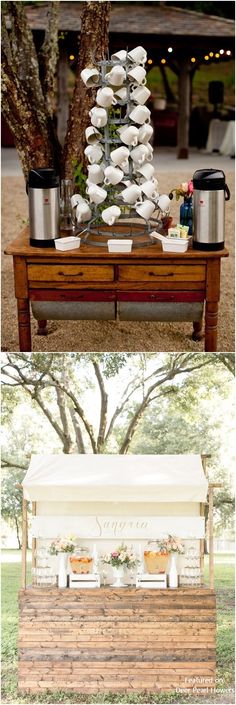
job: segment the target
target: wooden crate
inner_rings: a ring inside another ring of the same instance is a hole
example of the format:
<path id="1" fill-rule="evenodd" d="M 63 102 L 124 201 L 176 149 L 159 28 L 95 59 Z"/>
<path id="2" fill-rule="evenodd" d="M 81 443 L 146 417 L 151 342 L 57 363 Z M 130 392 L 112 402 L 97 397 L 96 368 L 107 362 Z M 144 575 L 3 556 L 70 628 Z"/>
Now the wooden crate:
<path id="1" fill-rule="evenodd" d="M 205 588 L 182 588 L 174 590 L 140 590 L 133 587 L 115 589 L 106 587 L 98 589 L 31 589 L 21 590 L 19 595 L 20 609 L 19 640 L 19 688 L 33 693 L 49 689 L 54 691 L 61 689 L 84 693 L 106 692 L 159 691 L 209 692 L 215 685 L 215 595 L 213 591 Z"/>

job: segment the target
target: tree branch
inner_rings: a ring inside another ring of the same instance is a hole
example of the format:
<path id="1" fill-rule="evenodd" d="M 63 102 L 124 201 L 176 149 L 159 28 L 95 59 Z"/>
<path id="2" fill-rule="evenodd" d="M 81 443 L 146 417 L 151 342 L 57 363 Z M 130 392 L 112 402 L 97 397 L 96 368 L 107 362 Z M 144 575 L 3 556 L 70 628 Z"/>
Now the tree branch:
<path id="1" fill-rule="evenodd" d="M 58 44 L 59 5 L 60 4 L 57 0 L 51 2 L 47 13 L 48 23 L 43 44 L 38 55 L 39 61 L 40 77 L 44 95 L 47 111 L 50 117 L 52 118 L 56 110 L 56 92 L 57 88 L 56 79 L 56 71 L 59 53 Z"/>
<path id="2" fill-rule="evenodd" d="M 98 435 L 97 442 L 97 449 L 100 453 L 104 444 L 105 435 L 107 420 L 108 400 L 108 396 L 106 392 L 105 387 L 104 381 L 98 362 L 95 360 L 93 360 L 93 365 L 95 373 L 98 383 L 100 391 L 101 398 L 100 419 Z"/>

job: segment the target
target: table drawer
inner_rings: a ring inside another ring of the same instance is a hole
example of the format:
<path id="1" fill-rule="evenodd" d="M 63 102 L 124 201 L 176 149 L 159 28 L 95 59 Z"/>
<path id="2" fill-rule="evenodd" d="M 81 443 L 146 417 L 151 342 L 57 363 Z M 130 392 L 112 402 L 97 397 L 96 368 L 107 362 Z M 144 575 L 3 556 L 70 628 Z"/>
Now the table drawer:
<path id="1" fill-rule="evenodd" d="M 112 282 L 114 279 L 114 269 L 112 265 L 100 265 L 98 266 L 94 265 L 72 264 L 55 264 L 51 265 L 39 264 L 35 265 L 31 263 L 28 267 L 28 277 L 29 281 L 50 282 L 77 282 L 84 281 L 88 282 L 99 281 L 104 282 L 102 281 Z"/>
<path id="2" fill-rule="evenodd" d="M 140 282 L 144 281 L 148 282 L 165 281 L 175 282 L 190 281 L 205 281 L 205 264 L 193 265 L 187 263 L 178 265 L 165 264 L 129 265 L 119 265 L 119 281 L 131 281 Z"/>

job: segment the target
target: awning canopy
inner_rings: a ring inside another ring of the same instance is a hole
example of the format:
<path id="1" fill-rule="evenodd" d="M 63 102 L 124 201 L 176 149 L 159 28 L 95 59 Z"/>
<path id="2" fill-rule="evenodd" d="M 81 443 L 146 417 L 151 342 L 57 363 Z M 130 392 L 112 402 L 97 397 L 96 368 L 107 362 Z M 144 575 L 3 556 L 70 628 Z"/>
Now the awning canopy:
<path id="1" fill-rule="evenodd" d="M 134 502 L 205 502 L 207 494 L 208 483 L 203 470 L 201 456 L 192 454 L 180 455 L 125 455 L 62 454 L 58 455 L 33 455 L 29 467 L 23 482 L 24 497 L 28 500 L 35 501 L 50 501 L 115 502 L 119 501 Z"/>

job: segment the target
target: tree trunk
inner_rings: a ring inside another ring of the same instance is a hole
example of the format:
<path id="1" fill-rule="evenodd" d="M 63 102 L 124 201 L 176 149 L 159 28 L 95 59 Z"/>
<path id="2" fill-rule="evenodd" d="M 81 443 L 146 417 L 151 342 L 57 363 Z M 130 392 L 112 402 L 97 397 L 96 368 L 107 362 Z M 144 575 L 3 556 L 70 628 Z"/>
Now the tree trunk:
<path id="1" fill-rule="evenodd" d="M 67 56 L 65 48 L 62 46 L 60 49 L 60 54 L 58 66 L 58 97 L 57 120 L 57 133 L 59 141 L 62 146 L 64 145 L 67 128 L 67 124 L 69 112 L 68 87 L 68 71 Z"/>
<path id="2" fill-rule="evenodd" d="M 190 64 L 189 59 L 185 59 L 180 63 L 179 86 L 179 109 L 178 132 L 178 140 L 177 159 L 188 159 L 189 133 L 190 105 Z"/>
<path id="3" fill-rule="evenodd" d="M 55 65 L 52 60 L 55 53 L 55 32 L 52 32 L 52 47 L 47 35 L 47 56 L 44 55 L 44 72 L 47 88 L 42 88 L 39 75 L 39 66 L 32 33 L 29 27 L 24 7 L 25 3 L 19 2 L 4 2 L 2 6 L 2 110 L 5 118 L 14 136 L 15 144 L 21 162 L 24 175 L 27 180 L 29 170 L 34 167 L 55 166 L 60 172 L 61 149 L 56 134 L 52 118 L 48 107 L 52 100 L 51 92 L 52 76 Z M 51 11 L 55 19 L 55 3 L 51 3 Z M 11 29 L 8 33 L 8 22 L 10 22 Z"/>
<path id="4" fill-rule="evenodd" d="M 94 2 L 89 0 L 83 3 L 80 38 L 79 57 L 76 75 L 74 93 L 69 115 L 68 128 L 64 148 L 63 160 L 66 178 L 73 178 L 73 162 L 85 165 L 84 149 L 85 145 L 85 129 L 88 125 L 89 121 L 89 112 L 94 103 L 96 91 L 95 89 L 87 89 L 81 79 L 80 75 L 82 70 L 88 65 L 94 66 L 96 62 L 102 60 L 108 49 L 108 30 L 110 2 Z"/>
<path id="5" fill-rule="evenodd" d="M 161 65 L 160 63 L 160 71 L 162 78 L 166 96 L 167 102 L 176 104 L 177 101 L 175 96 L 171 88 L 166 72 L 165 68 L 162 63 Z"/>
<path id="6" fill-rule="evenodd" d="M 21 550 L 21 546 L 20 535 L 19 525 L 17 516 L 15 516 L 15 522 L 16 530 L 18 545 L 19 550 Z"/>

